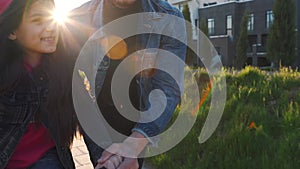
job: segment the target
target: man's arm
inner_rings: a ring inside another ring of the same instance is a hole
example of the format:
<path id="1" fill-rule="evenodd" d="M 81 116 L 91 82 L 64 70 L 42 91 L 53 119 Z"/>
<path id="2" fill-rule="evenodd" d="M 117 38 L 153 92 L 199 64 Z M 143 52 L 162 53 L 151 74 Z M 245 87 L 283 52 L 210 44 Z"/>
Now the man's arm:
<path id="1" fill-rule="evenodd" d="M 161 90 L 165 95 L 167 97 L 159 97 L 155 98 L 151 106 L 155 106 L 160 104 L 164 98 L 167 102 L 166 107 L 160 117 L 153 121 L 148 123 L 138 123 L 133 131 L 139 132 L 149 138 L 157 135 L 163 131 L 172 117 L 174 111 L 177 105 L 180 101 L 183 88 L 184 79 L 184 64 L 180 63 L 174 62 L 174 56 L 178 57 L 183 62 L 185 61 L 186 51 L 186 45 L 182 42 L 186 42 L 185 23 L 180 19 L 177 21 L 171 21 L 165 29 L 166 34 L 171 35 L 170 37 L 162 35 L 161 37 L 159 49 L 158 56 L 157 55 L 156 67 L 162 67 L 166 69 L 174 75 L 174 79 L 170 74 L 161 70 L 155 70 L 154 76 L 151 76 L 149 81 L 152 90 L 157 89 Z M 142 100 L 144 105 L 149 105 L 149 97 L 148 95 L 151 91 L 145 87 L 142 86 L 141 91 L 145 95 L 142 95 Z M 156 144 L 157 140 L 148 139 L 151 142 Z M 179 12 L 176 14 L 181 18 L 183 18 L 182 14 Z M 163 57 L 159 57 L 160 55 L 164 55 Z M 177 38 L 183 41 L 177 40 Z M 168 53 L 162 51 L 168 51 Z"/>
<path id="2" fill-rule="evenodd" d="M 174 62 L 169 62 L 165 60 L 160 63 L 158 59 L 158 64 L 162 64 L 166 67 L 171 71 L 175 71 L 177 82 L 169 75 L 165 72 L 158 70 L 157 69 L 152 77 L 148 77 L 152 87 L 150 90 L 158 89 L 164 92 L 166 97 L 157 99 L 167 99 L 167 105 L 161 116 L 155 120 L 151 122 L 145 123 L 138 123 L 134 129 L 132 130 L 133 132 L 123 143 L 115 144 L 111 146 L 103 153 L 101 158 L 98 162 L 99 166 L 107 165 L 108 160 L 114 158 L 114 154 L 115 155 L 126 157 L 133 154 L 137 157 L 151 141 L 155 145 L 157 140 L 153 140 L 152 137 L 157 135 L 164 130 L 171 118 L 176 107 L 180 100 L 181 96 L 181 89 L 183 88 L 183 84 L 184 64 L 174 65 Z M 161 38 L 159 48 L 166 51 L 170 52 L 170 58 L 176 56 L 184 62 L 186 53 L 186 45 L 182 43 L 186 41 L 185 30 L 185 23 L 180 21 L 181 24 L 178 25 L 178 22 L 172 23 L 172 22 L 165 28 L 167 32 L 175 37 L 181 37 L 177 35 L 182 34 L 182 42 L 179 41 L 171 37 L 163 36 Z M 141 87 L 142 98 L 143 104 L 147 104 L 148 99 L 149 89 Z M 136 161 L 127 165 L 126 160 L 135 160 L 130 158 L 125 158 L 119 167 L 120 168 L 127 168 L 126 166 L 134 165 Z M 178 16 L 183 19 L 183 17 L 179 11 Z"/>

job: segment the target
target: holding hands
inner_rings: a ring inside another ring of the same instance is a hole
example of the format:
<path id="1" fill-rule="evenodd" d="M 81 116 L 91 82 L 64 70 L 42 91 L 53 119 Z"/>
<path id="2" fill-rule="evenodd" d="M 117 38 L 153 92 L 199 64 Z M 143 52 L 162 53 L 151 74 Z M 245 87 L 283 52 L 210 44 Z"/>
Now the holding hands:
<path id="1" fill-rule="evenodd" d="M 137 157 L 146 146 L 148 144 L 148 140 L 141 134 L 137 132 L 133 132 L 130 137 L 129 137 L 121 143 L 114 143 L 103 152 L 101 157 L 98 161 L 98 164 L 95 169 L 101 169 L 103 166 L 107 169 L 138 169 L 139 167 Z"/>

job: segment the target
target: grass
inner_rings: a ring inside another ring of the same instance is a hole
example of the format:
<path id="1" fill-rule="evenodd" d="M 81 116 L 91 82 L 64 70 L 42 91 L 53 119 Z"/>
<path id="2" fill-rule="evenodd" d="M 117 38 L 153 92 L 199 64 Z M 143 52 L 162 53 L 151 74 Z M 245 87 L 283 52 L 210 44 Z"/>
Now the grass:
<path id="1" fill-rule="evenodd" d="M 287 68 L 283 68 L 277 72 L 267 72 L 251 67 L 247 67 L 243 70 L 238 72 L 228 70 L 226 74 L 227 86 L 227 99 L 225 108 L 221 122 L 213 135 L 209 140 L 202 144 L 198 144 L 198 139 L 209 109 L 209 103 L 197 115 L 197 120 L 187 137 L 183 140 L 175 147 L 166 153 L 147 159 L 154 168 L 161 169 L 255 169 L 294 169 L 300 167 L 300 73 Z M 203 91 L 209 80 L 206 71 L 200 69 L 195 76 L 199 85 L 199 91 Z"/>

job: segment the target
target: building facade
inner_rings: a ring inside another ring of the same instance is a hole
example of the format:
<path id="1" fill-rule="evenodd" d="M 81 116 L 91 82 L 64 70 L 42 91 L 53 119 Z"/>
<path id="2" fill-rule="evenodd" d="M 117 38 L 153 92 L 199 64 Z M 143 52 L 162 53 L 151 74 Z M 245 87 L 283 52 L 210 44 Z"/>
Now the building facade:
<path id="1" fill-rule="evenodd" d="M 167 1 L 171 4 L 176 7 L 180 10 L 182 11 L 184 4 L 188 4 L 191 16 L 191 24 L 195 26 L 199 26 L 200 21 L 199 18 L 198 13 L 199 15 L 198 9 L 208 5 L 215 4 L 227 1 L 230 1 L 228 0 L 165 0 Z M 192 38 L 193 40 L 197 40 L 197 33 L 196 29 L 193 29 L 192 34 Z"/>
<path id="2" fill-rule="evenodd" d="M 234 57 L 236 53 L 236 46 L 238 39 L 240 28 L 241 21 L 245 11 L 249 11 L 248 32 L 248 40 L 249 44 L 248 49 L 248 58 L 247 62 L 248 64 L 261 67 L 270 65 L 265 57 L 266 53 L 266 45 L 270 27 L 273 21 L 273 12 L 272 10 L 275 0 L 246 0 L 242 1 L 240 0 L 235 1 L 219 3 L 199 8 L 199 18 L 205 18 L 207 21 L 210 38 L 213 43 L 220 54 L 222 60 L 224 65 L 229 66 L 233 66 Z M 296 15 L 297 33 L 297 45 L 296 60 L 293 66 L 300 66 L 299 41 L 300 43 L 299 30 L 299 18 L 300 20 L 299 11 L 299 0 L 295 0 L 296 9 L 297 13 Z"/>
<path id="3" fill-rule="evenodd" d="M 199 26 L 199 22 L 203 17 L 207 22 L 209 33 L 209 37 L 211 41 L 220 55 L 222 61 L 224 66 L 233 66 L 234 58 L 236 54 L 236 46 L 240 30 L 240 26 L 242 18 L 246 10 L 250 12 L 248 26 L 248 39 L 249 43 L 248 50 L 248 58 L 247 63 L 256 66 L 270 66 L 265 56 L 266 54 L 266 45 L 270 27 L 274 18 L 272 10 L 275 0 L 167 0 L 172 4 L 180 9 L 182 9 L 184 3 L 188 3 L 190 10 L 192 24 Z M 297 11 L 296 16 L 297 47 L 296 58 L 294 65 L 300 67 L 300 0 L 295 0 L 296 10 Z M 193 30 L 193 39 L 196 43 L 198 36 L 197 38 L 196 30 Z M 201 51 L 201 46 L 199 46 L 199 47 Z"/>

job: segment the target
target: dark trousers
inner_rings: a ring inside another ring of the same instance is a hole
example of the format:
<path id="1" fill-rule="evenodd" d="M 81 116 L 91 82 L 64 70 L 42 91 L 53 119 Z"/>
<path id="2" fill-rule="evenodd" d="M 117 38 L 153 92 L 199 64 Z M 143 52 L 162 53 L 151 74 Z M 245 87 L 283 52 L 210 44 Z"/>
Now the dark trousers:
<path id="1" fill-rule="evenodd" d="M 29 169 L 64 169 L 64 168 L 60 161 L 57 153 L 56 148 L 53 148 L 47 152 L 42 158 L 28 168 Z"/>

